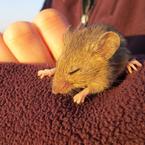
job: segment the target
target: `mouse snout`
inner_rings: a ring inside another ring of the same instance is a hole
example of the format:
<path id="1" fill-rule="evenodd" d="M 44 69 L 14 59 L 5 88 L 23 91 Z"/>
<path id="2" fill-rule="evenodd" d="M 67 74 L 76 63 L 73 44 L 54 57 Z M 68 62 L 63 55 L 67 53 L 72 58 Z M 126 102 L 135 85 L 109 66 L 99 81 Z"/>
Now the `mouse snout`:
<path id="1" fill-rule="evenodd" d="M 58 81 L 60 82 L 53 82 L 52 87 L 52 93 L 57 94 L 64 94 L 68 93 L 71 89 L 72 85 L 68 82 L 62 81 Z"/>

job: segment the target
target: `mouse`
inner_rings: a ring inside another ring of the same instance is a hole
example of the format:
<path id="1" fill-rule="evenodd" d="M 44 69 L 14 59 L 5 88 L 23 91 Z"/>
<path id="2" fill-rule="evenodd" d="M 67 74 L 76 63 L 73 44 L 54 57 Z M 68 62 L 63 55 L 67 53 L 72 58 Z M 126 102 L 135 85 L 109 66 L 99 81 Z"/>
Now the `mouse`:
<path id="1" fill-rule="evenodd" d="M 52 93 L 57 94 L 66 94 L 74 90 L 81 89 L 78 93 L 73 96 L 73 101 L 78 104 L 83 103 L 87 95 L 99 93 L 109 89 L 116 80 L 118 76 L 122 74 L 127 68 L 131 73 L 133 69 L 137 71 L 137 67 L 141 67 L 141 63 L 136 60 L 132 58 L 131 52 L 127 48 L 127 44 L 126 40 L 120 32 L 119 32 L 112 26 L 104 24 L 98 24 L 85 27 L 81 27 L 78 29 L 74 29 L 70 27 L 68 29 L 64 35 L 63 40 L 63 44 L 62 53 L 57 62 L 55 68 L 49 69 L 39 70 L 37 74 L 41 79 L 46 76 L 50 77 L 53 76 L 52 83 Z"/>

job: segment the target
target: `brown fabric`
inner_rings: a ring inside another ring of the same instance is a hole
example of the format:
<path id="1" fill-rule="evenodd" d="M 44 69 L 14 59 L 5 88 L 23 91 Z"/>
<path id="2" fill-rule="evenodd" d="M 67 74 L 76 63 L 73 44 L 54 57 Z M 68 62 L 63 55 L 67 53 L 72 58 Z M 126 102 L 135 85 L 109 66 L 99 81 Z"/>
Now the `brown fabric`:
<path id="1" fill-rule="evenodd" d="M 131 52 L 133 55 L 142 54 L 144 54 L 145 56 L 145 35 L 143 36 L 134 36 L 126 37 L 126 39 L 128 43 L 128 48 Z"/>
<path id="2" fill-rule="evenodd" d="M 46 68 L 46 65 L 36 65 L 14 64 L 0 64 L 0 145 L 141 145 L 145 144 L 145 61 L 144 65 L 140 71 L 128 76 L 120 85 L 112 89 L 96 95 L 88 97 L 83 105 L 78 106 L 73 103 L 71 96 L 53 95 L 51 92 L 51 85 L 49 77 L 42 80 L 37 78 L 36 74 L 39 69 Z"/>
<path id="3" fill-rule="evenodd" d="M 143 0 L 138 0 L 140 1 L 134 0 L 95 0 L 95 3 L 94 8 L 90 16 L 89 24 L 100 23 L 105 23 L 113 25 L 115 27 L 126 36 L 141 35 L 145 35 L 145 1 Z M 81 1 L 83 0 L 53 0 L 52 3 L 52 7 L 55 8 L 65 15 L 73 26 L 77 26 L 78 25 L 80 21 L 81 11 Z"/>

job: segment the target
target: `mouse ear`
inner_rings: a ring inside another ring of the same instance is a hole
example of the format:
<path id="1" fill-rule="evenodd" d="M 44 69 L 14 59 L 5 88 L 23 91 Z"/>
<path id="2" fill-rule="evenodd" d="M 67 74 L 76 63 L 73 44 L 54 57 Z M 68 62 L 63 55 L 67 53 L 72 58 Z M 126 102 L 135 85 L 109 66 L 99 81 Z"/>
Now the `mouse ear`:
<path id="1" fill-rule="evenodd" d="M 98 51 L 100 55 L 106 59 L 110 59 L 113 55 L 118 49 L 120 45 L 120 40 L 121 42 L 119 34 L 115 33 L 116 32 L 108 31 L 110 32 L 106 32 L 102 34 L 99 38 L 98 42 L 98 46 L 97 51 Z"/>

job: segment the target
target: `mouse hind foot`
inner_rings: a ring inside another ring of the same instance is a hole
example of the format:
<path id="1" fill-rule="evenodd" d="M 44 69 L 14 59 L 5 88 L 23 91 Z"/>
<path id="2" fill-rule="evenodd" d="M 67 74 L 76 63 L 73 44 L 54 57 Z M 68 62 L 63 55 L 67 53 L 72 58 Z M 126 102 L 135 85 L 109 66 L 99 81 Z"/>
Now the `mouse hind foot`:
<path id="1" fill-rule="evenodd" d="M 133 59 L 130 61 L 129 62 L 127 65 L 127 72 L 131 74 L 133 71 L 138 71 L 138 68 L 142 66 L 142 65 L 138 60 L 134 59 Z"/>

